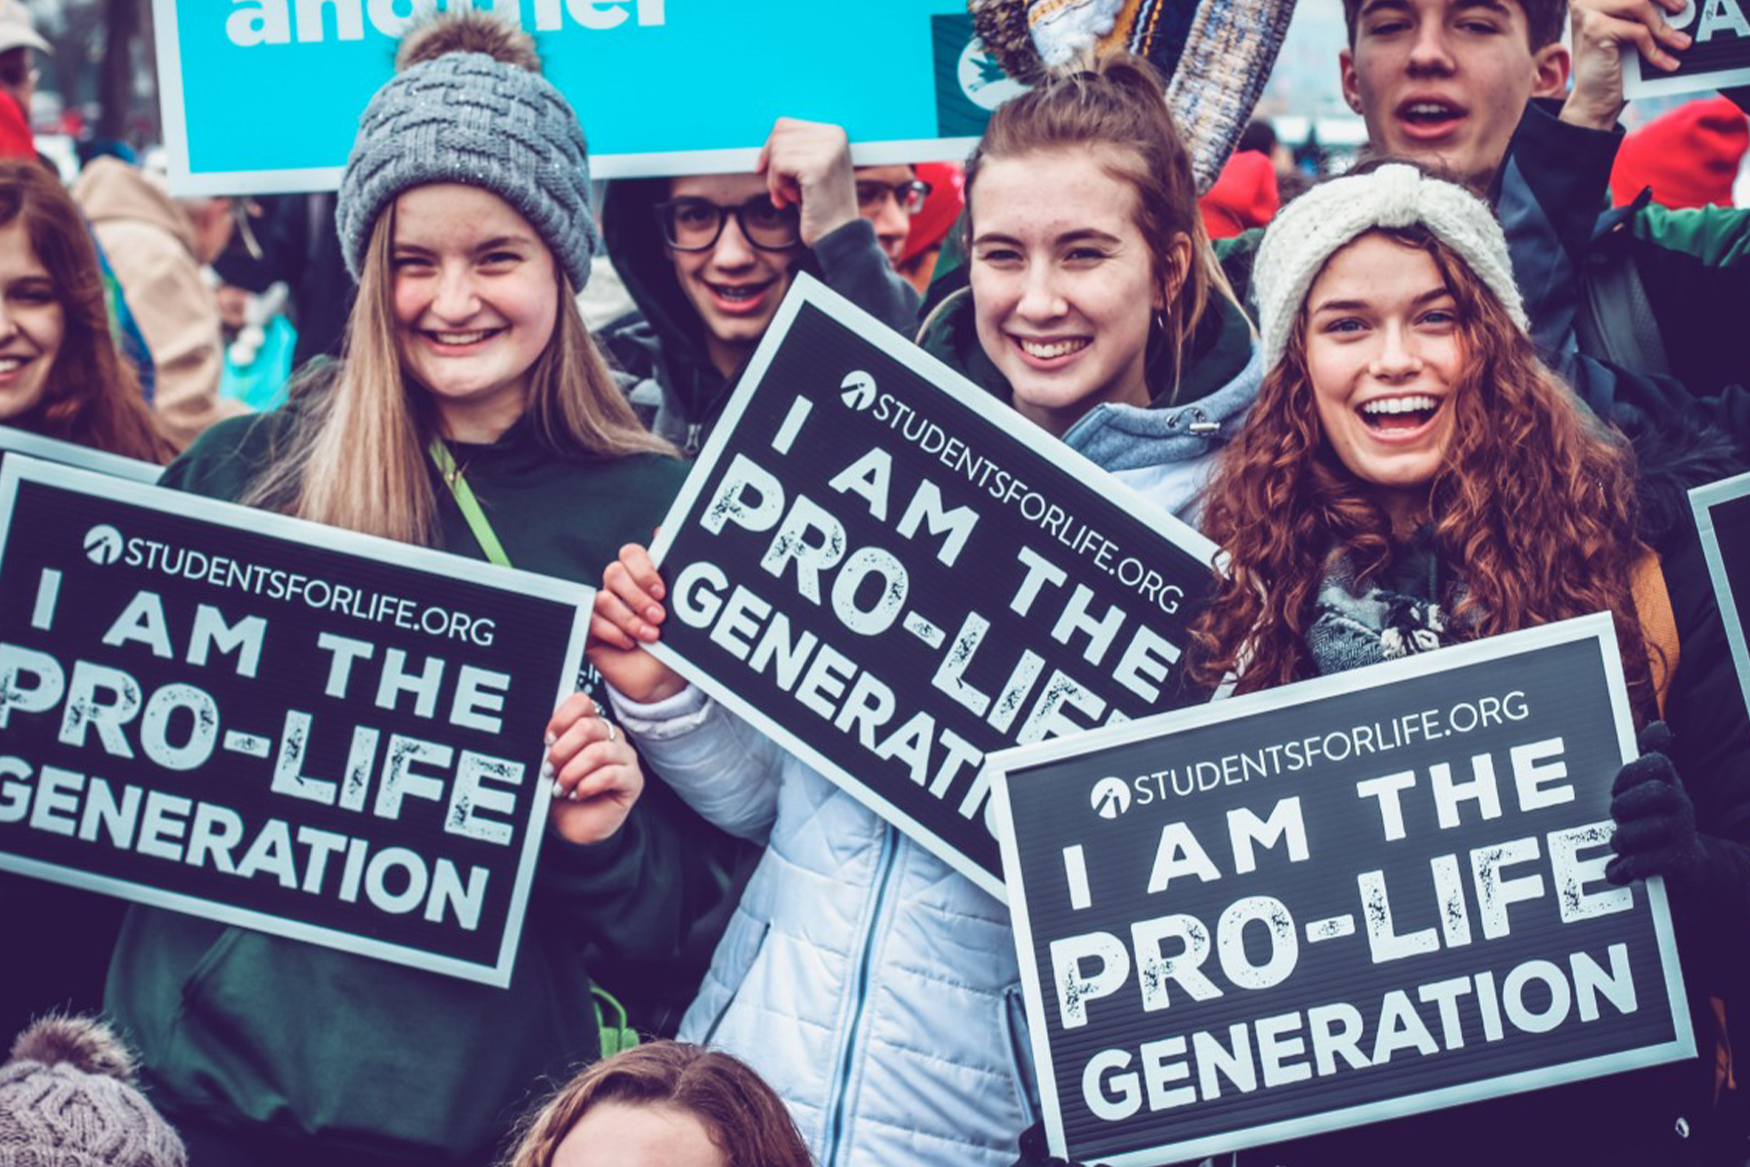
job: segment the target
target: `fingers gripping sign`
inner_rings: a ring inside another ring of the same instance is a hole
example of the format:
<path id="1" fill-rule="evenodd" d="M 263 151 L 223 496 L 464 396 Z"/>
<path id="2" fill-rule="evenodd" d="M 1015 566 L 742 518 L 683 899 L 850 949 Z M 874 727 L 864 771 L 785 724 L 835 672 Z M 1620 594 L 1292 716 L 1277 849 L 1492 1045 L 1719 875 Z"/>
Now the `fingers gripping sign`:
<path id="1" fill-rule="evenodd" d="M 1613 129 L 1624 106 L 1624 55 L 1638 52 L 1656 68 L 1669 71 L 1679 67 L 1677 54 L 1691 47 L 1692 37 L 1672 23 L 1694 0 L 1573 0 L 1571 7 L 1573 83 L 1560 115 L 1565 121 L 1601 130 Z"/>
<path id="2" fill-rule="evenodd" d="M 838 126 L 780 117 L 761 151 L 756 170 L 765 175 L 774 207 L 796 206 L 800 213 L 799 231 L 802 242 L 810 247 L 839 227 L 855 220 L 859 215 L 849 141 L 845 131 Z"/>
<path id="3" fill-rule="evenodd" d="M 553 782 L 553 800 L 549 811 L 552 828 L 568 842 L 587 845 L 605 841 L 618 832 L 643 791 L 644 777 L 636 753 L 623 734 L 602 716 L 591 697 L 576 692 L 559 705 L 546 729 L 548 751 L 542 772 L 542 779 Z"/>
<path id="4" fill-rule="evenodd" d="M 605 570 L 602 590 L 597 593 L 590 631 L 589 659 L 613 687 L 636 703 L 653 703 L 674 695 L 686 687 L 686 681 L 647 651 L 645 646 L 657 643 L 666 612 L 663 602 L 667 593 L 663 582 L 645 547 L 629 543 Z"/>

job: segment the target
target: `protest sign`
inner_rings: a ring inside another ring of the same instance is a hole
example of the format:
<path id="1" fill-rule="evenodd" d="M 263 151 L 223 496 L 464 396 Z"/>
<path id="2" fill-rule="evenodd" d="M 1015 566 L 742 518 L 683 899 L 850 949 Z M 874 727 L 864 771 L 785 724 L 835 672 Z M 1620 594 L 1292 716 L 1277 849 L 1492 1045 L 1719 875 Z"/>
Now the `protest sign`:
<path id="1" fill-rule="evenodd" d="M 488 984 L 508 985 L 550 794 L 539 778 L 546 721 L 578 673 L 591 589 L 220 502 L 12 456 L 0 471 L 0 868 Z"/>
<path id="2" fill-rule="evenodd" d="M 162 467 L 152 463 L 41 436 L 8 426 L 0 425 L 0 465 L 8 453 L 16 453 L 58 464 L 73 466 L 144 484 L 155 483 L 162 472 Z"/>
<path id="3" fill-rule="evenodd" d="M 992 109 L 1018 90 L 977 44 L 964 0 L 885 0 L 879 5 L 805 3 L 793 0 L 476 0 L 471 4 L 520 23 L 535 39 L 548 77 L 572 102 L 588 139 L 595 178 L 752 171 L 760 148 L 779 115 L 835 123 L 849 131 L 859 165 L 964 158 Z M 375 90 L 392 75 L 396 41 L 416 6 L 406 0 L 154 0 L 162 112 L 172 188 L 179 193 L 233 194 L 336 189 L 362 113 Z"/>
<path id="4" fill-rule="evenodd" d="M 1610 783 L 1632 752 L 1632 727 L 1611 618 L 1599 614 L 995 755 L 995 808 L 1052 1153 L 1125 1167 L 1185 1160 L 1692 1056 L 1694 1044 L 1661 880 L 1617 888 L 1607 882 Z"/>
<path id="5" fill-rule="evenodd" d="M 1691 490 L 1690 499 L 1717 602 L 1746 704 L 1750 709 L 1750 651 L 1745 634 L 1746 612 L 1750 602 L 1750 473 Z"/>
<path id="6" fill-rule="evenodd" d="M 782 306 L 652 547 L 668 581 L 670 613 L 656 654 L 994 895 L 1003 894 L 982 759 L 991 750 L 1154 712 L 1205 696 L 1182 688 L 1177 667 L 1187 628 L 1213 581 L 1213 544 L 822 285 L 803 275 Z"/>
<path id="7" fill-rule="evenodd" d="M 1679 68 L 1669 72 L 1646 62 L 1637 49 L 1623 54 L 1624 96 L 1629 99 L 1705 91 L 1750 84 L 1750 0 L 1688 0 L 1685 9 L 1667 17 L 1670 26 L 1693 37 L 1692 46 L 1678 54 Z"/>

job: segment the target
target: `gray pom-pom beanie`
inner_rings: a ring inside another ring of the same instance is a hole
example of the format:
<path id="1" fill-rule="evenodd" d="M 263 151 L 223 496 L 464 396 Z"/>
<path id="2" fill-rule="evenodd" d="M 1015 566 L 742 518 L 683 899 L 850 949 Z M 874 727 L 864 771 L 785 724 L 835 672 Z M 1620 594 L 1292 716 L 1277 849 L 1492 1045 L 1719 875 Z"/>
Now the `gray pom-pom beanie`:
<path id="1" fill-rule="evenodd" d="M 1453 250 L 1500 301 L 1510 318 L 1524 330 L 1530 327 L 1515 280 L 1503 231 L 1488 205 L 1457 184 L 1426 174 L 1409 164 L 1390 163 L 1364 174 L 1348 175 L 1320 183 L 1282 208 L 1268 226 L 1254 265 L 1252 284 L 1259 311 L 1264 367 L 1272 370 L 1281 360 L 1307 294 L 1330 257 L 1360 235 L 1374 228 L 1403 228 L 1419 223 Z"/>
<path id="2" fill-rule="evenodd" d="M 132 1084 L 134 1057 L 102 1023 L 90 1018 L 48 1017 L 21 1033 L 0 1073 L 0 1167 L 187 1167 L 187 1153 L 178 1135 Z"/>
<path id="3" fill-rule="evenodd" d="M 556 88 L 539 74 L 480 52 L 456 51 L 417 64 L 399 73 L 376 92 L 362 117 L 337 197 L 336 223 L 348 269 L 357 280 L 377 216 L 403 191 L 425 183 L 456 182 L 488 189 L 514 207 L 543 238 L 578 292 L 586 285 L 598 238 L 590 203 L 590 181 L 585 137 L 573 110 Z"/>

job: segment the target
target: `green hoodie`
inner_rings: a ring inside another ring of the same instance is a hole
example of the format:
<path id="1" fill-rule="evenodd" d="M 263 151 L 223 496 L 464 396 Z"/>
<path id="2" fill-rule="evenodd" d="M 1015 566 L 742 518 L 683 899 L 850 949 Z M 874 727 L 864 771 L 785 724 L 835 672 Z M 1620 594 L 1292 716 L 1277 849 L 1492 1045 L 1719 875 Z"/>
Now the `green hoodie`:
<path id="1" fill-rule="evenodd" d="M 558 1079 L 600 1052 L 585 949 L 659 962 L 677 953 L 687 928 L 714 892 L 694 848 L 671 821 L 640 803 L 616 837 L 587 848 L 548 835 L 544 841 L 511 986 L 494 988 L 162 910 L 134 907 L 128 916 L 111 968 L 106 1003 L 140 1048 L 154 1102 L 173 1116 L 245 1130 L 258 1123 L 289 1139 L 313 1139 L 312 1154 L 324 1146 L 393 1155 L 428 1164 L 483 1161 L 550 1075 Z M 686 475 L 680 461 L 647 454 L 610 459 L 558 454 L 545 446 L 525 419 L 492 444 L 453 448 L 514 566 L 593 584 L 624 542 L 648 539 Z M 165 485 L 229 501 L 238 498 L 289 429 L 285 410 L 219 424 L 166 471 Z M 484 557 L 448 492 L 439 488 L 443 550 L 477 559 Z"/>

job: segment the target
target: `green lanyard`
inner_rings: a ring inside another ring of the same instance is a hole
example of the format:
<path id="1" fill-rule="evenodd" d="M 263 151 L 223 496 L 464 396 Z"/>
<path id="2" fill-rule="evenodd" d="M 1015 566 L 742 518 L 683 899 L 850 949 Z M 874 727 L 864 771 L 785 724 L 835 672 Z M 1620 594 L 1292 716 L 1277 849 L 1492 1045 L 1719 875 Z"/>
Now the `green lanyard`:
<path id="1" fill-rule="evenodd" d="M 439 472 L 478 543 L 489 561 L 499 566 L 510 567 L 511 563 L 470 486 L 463 478 L 450 451 L 440 438 L 434 437 L 428 447 L 428 454 Z"/>

